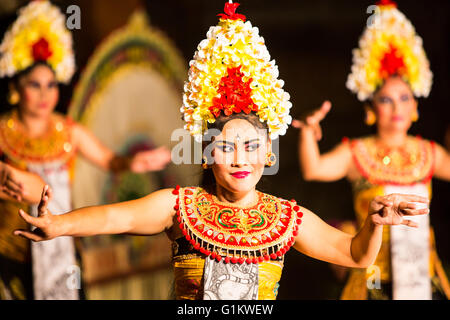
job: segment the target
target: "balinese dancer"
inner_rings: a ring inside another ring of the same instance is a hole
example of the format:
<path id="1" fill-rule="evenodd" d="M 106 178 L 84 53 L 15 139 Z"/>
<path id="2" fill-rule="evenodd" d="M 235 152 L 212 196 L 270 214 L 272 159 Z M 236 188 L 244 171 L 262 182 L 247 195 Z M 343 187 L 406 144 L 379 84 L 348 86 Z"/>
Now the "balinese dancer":
<path id="1" fill-rule="evenodd" d="M 317 142 L 322 134 L 320 123 L 332 106 L 328 101 L 302 121 L 294 120 L 293 125 L 300 128 L 299 145 L 300 167 L 306 180 L 331 181 L 347 178 L 353 186 L 354 204 L 358 226 L 362 227 L 367 215 L 367 209 L 373 197 L 388 195 L 392 193 L 413 194 L 431 198 L 431 177 L 450 181 L 450 154 L 438 144 L 418 137 L 407 135 L 412 123 L 418 120 L 418 97 L 428 97 L 432 83 L 432 73 L 420 39 L 412 25 L 392 1 L 380 1 L 378 5 L 380 12 L 364 32 L 359 43 L 359 48 L 353 51 L 353 65 L 346 85 L 366 107 L 366 125 L 376 125 L 376 134 L 352 140 L 345 139 L 329 153 L 321 154 Z M 443 298 L 450 296 L 450 290 L 447 279 L 436 252 L 432 230 L 429 226 L 429 215 L 420 216 L 420 229 L 412 231 L 398 226 L 384 228 L 381 250 L 374 264 L 366 270 L 352 270 L 341 298 L 346 299 L 422 299 Z"/>
<path id="2" fill-rule="evenodd" d="M 185 86 L 183 112 L 187 130 L 204 145 L 203 167 L 205 174 L 202 186 L 159 190 L 141 199 L 109 205 L 83 208 L 61 215 L 53 215 L 47 206 L 52 197 L 52 190 L 45 187 L 39 207 L 39 217 L 34 217 L 21 210 L 20 215 L 27 222 L 38 228 L 34 231 L 18 230 L 14 233 L 37 242 L 63 236 L 88 236 L 96 234 L 134 234 L 149 235 L 165 232 L 173 242 L 173 263 L 175 275 L 175 294 L 178 299 L 275 299 L 283 267 L 285 253 L 292 247 L 312 257 L 350 267 L 364 268 L 370 265 L 377 255 L 382 239 L 382 226 L 386 224 L 401 224 L 415 228 L 416 224 L 403 216 L 427 214 L 428 208 L 417 208 L 429 200 L 423 197 L 397 194 L 373 199 L 367 209 L 367 217 L 359 234 L 352 236 L 330 226 L 313 213 L 295 202 L 260 192 L 256 188 L 266 166 L 273 166 L 277 158 L 272 151 L 272 141 L 285 132 L 291 120 L 289 96 L 283 89 L 283 81 L 278 79 L 278 68 L 271 60 L 263 39 L 243 14 L 236 13 L 237 3 L 227 3 L 217 26 L 211 27 L 190 64 L 189 79 Z"/>
<path id="3" fill-rule="evenodd" d="M 49 207 L 55 212 L 64 212 L 71 209 L 71 169 L 74 157 L 77 152 L 103 169 L 117 171 L 130 169 L 136 172 L 162 169 L 170 160 L 170 152 L 164 149 L 139 153 L 131 159 L 118 156 L 104 146 L 86 129 L 54 111 L 59 99 L 58 83 L 68 83 L 74 73 L 75 65 L 71 34 L 66 28 L 65 16 L 48 1 L 31 1 L 28 5 L 21 9 L 17 19 L 6 33 L 0 47 L 0 77 L 10 77 L 10 103 L 17 106 L 11 111 L 0 117 L 0 153 L 3 161 L 14 168 L 37 174 L 56 191 Z M 27 242 L 10 235 L 18 227 L 24 227 L 23 222 L 17 219 L 16 210 L 23 208 L 37 214 L 37 207 L 41 193 L 42 184 L 38 182 L 28 186 L 27 194 L 34 195 L 34 205 L 27 209 L 27 203 L 4 199 L 0 201 L 2 216 L 0 226 L 0 256 L 2 268 L 0 274 L 0 299 L 78 299 L 77 282 L 72 283 L 70 278 L 77 264 L 73 239 L 69 237 L 55 239 L 46 243 L 33 243 L 31 249 Z"/>

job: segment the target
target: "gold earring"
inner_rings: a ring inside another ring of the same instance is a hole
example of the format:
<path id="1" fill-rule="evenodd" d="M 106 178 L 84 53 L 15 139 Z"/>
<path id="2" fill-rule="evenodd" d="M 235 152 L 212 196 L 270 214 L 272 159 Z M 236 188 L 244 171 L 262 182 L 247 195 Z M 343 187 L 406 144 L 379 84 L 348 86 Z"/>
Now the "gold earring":
<path id="1" fill-rule="evenodd" d="M 366 109 L 366 116 L 365 121 L 366 125 L 371 126 L 375 124 L 376 120 L 376 115 L 373 110 L 370 109 Z"/>
<path id="2" fill-rule="evenodd" d="M 9 94 L 8 95 L 8 101 L 10 105 L 14 105 L 18 104 L 20 100 L 20 96 L 18 92 L 15 90 L 10 90 Z"/>
<path id="3" fill-rule="evenodd" d="M 276 155 L 272 152 L 268 152 L 266 155 L 265 165 L 269 167 L 271 167 L 276 164 L 277 159 Z"/>
<path id="4" fill-rule="evenodd" d="M 411 121 L 413 122 L 417 122 L 419 118 L 419 113 L 417 109 L 413 112 L 413 113 L 411 117 Z"/>
<path id="5" fill-rule="evenodd" d="M 208 160 L 206 156 L 203 156 L 202 159 L 202 168 L 206 170 L 207 168 L 208 170 L 208 165 L 207 160 Z"/>

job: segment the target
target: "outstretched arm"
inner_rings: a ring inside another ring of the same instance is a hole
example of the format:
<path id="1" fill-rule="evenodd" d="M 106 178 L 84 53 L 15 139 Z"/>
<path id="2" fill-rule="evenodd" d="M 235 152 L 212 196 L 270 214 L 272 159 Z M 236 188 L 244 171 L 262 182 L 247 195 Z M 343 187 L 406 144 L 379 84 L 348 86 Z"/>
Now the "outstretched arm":
<path id="1" fill-rule="evenodd" d="M 173 217 L 175 213 L 173 207 L 176 202 L 176 196 L 172 194 L 172 189 L 164 189 L 154 192 L 147 196 L 136 200 L 101 206 L 95 206 L 82 208 L 60 215 L 54 215 L 47 209 L 47 205 L 52 195 L 51 189 L 45 185 L 42 195 L 42 199 L 38 207 L 38 217 L 31 216 L 22 210 L 19 211 L 20 216 L 28 223 L 37 228 L 33 231 L 21 230 L 17 230 L 13 233 L 35 241 L 51 240 L 50 239 L 61 236 L 88 236 L 106 234 L 131 234 L 148 235 L 157 234 L 169 229 L 172 225 Z"/>
<path id="2" fill-rule="evenodd" d="M 300 166 L 303 177 L 306 180 L 331 181 L 342 179 L 347 175 L 352 159 L 351 152 L 348 144 L 343 143 L 339 145 L 331 151 L 321 155 L 319 149 L 318 142 L 322 137 L 322 131 L 320 125 L 320 121 L 324 119 L 331 107 L 330 101 L 325 101 L 320 108 L 316 110 L 302 121 L 298 120 L 293 120 L 293 126 L 299 129 L 299 138 L 298 147 Z"/>
<path id="3" fill-rule="evenodd" d="M 450 153 L 444 149 L 441 145 L 437 144 L 435 144 L 435 153 L 436 159 L 434 175 L 435 177 L 443 180 L 450 181 Z"/>
<path id="4" fill-rule="evenodd" d="M 7 200 L 12 200 L 21 202 L 25 202 L 29 204 L 38 204 L 41 198 L 40 195 L 42 189 L 45 184 L 41 177 L 33 173 L 18 169 L 3 162 L 0 162 L 0 182 L 1 186 L 0 193 L 0 198 Z"/>
<path id="5" fill-rule="evenodd" d="M 328 225 L 316 215 L 307 209 L 302 209 L 304 214 L 300 231 L 296 237 L 296 241 L 294 247 L 299 251 L 314 258 L 342 266 L 357 268 L 365 268 L 371 265 L 375 260 L 381 245 L 383 225 L 397 225 L 401 224 L 413 227 L 417 227 L 416 223 L 402 217 L 406 216 L 424 214 L 428 213 L 430 209 L 416 209 L 417 205 L 413 202 L 424 203 L 428 203 L 428 199 L 419 196 L 394 194 L 382 197 L 377 197 L 371 202 L 368 216 L 361 230 L 354 236 L 350 235 Z"/>
<path id="6" fill-rule="evenodd" d="M 154 150 L 138 152 L 134 157 L 126 157 L 117 155 L 111 150 L 105 146 L 87 129 L 79 124 L 74 124 L 72 134 L 74 144 L 83 156 L 84 157 L 94 164 L 105 170 L 109 170 L 115 172 L 130 170 L 137 173 L 141 173 L 149 171 L 158 171 L 164 169 L 166 165 L 170 162 L 170 151 L 165 147 L 160 147 Z"/>

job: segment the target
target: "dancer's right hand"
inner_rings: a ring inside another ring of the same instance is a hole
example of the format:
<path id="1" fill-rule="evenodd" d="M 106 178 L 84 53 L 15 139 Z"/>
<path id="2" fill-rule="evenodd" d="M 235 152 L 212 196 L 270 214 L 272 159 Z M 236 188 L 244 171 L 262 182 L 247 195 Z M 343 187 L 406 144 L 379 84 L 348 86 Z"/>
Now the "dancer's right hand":
<path id="1" fill-rule="evenodd" d="M 170 163 L 171 159 L 171 153 L 169 149 L 164 146 L 151 150 L 139 152 L 132 158 L 130 166 L 130 170 L 135 173 L 144 173 L 150 171 L 158 171 L 162 170 Z"/>
<path id="2" fill-rule="evenodd" d="M 17 200 L 21 202 L 26 194 L 23 184 L 17 180 L 15 175 L 13 171 L 9 165 L 5 163 L 0 161 L 0 183 L 1 191 L 7 195 Z"/>
<path id="3" fill-rule="evenodd" d="M 52 196 L 52 191 L 48 185 L 45 185 L 42 193 L 40 202 L 38 206 L 38 217 L 34 217 L 30 215 L 24 211 L 20 209 L 19 214 L 24 221 L 33 226 L 36 227 L 33 231 L 31 231 L 20 229 L 14 231 L 14 235 L 21 236 L 36 242 L 40 241 L 49 240 L 54 238 L 59 235 L 58 230 L 58 226 L 56 222 L 58 216 L 52 215 L 47 207 L 50 200 Z"/>
<path id="4" fill-rule="evenodd" d="M 295 119 L 292 122 L 292 126 L 298 129 L 309 128 L 313 130 L 315 138 L 318 141 L 322 139 L 322 131 L 320 123 L 325 117 L 331 108 L 331 101 L 325 101 L 320 108 L 315 110 L 303 117 L 299 120 Z"/>

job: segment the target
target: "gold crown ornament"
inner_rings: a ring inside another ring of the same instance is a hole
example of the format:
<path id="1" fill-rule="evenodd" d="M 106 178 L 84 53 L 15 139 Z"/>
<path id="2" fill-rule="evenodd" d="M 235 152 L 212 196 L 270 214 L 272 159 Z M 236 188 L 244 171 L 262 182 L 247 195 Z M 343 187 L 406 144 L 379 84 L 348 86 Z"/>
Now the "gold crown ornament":
<path id="1" fill-rule="evenodd" d="M 5 34 L 2 42 L 0 45 L 0 77 L 12 77 L 18 73 L 28 68 L 37 62 L 46 62 L 54 71 L 58 82 L 67 83 L 69 82 L 75 70 L 75 63 L 74 54 L 72 48 L 72 37 L 70 32 L 66 27 L 66 18 L 57 7 L 53 5 L 48 1 L 34 0 L 24 7 L 20 9 L 17 20 L 13 23 Z"/>
<path id="2" fill-rule="evenodd" d="M 228 116 L 234 113 L 255 113 L 261 121 L 267 123 L 271 139 L 275 139 L 280 135 L 284 135 L 292 119 L 288 112 L 292 106 L 289 94 L 283 90 L 284 81 L 278 79 L 279 73 L 275 60 L 271 60 L 263 38 L 259 34 L 259 30 L 248 21 L 244 15 L 235 12 L 239 4 L 230 1 L 225 4 L 224 13 L 219 15 L 219 22 L 217 26 L 212 26 L 207 33 L 207 38 L 201 41 L 193 58 L 189 64 L 189 78 L 184 87 L 183 102 L 181 109 L 185 123 L 185 127 L 197 141 L 201 141 L 209 123 L 213 123 L 221 114 Z"/>
<path id="3" fill-rule="evenodd" d="M 427 97 L 431 89 L 433 76 L 422 44 L 422 40 L 416 33 L 415 29 L 409 20 L 398 10 L 395 2 L 390 0 L 382 0 L 377 3 L 379 11 L 375 16 L 372 24 L 366 28 L 359 41 L 359 48 L 353 50 L 353 64 L 345 86 L 355 94 L 361 102 L 372 98 L 373 94 L 389 76 L 398 75 L 409 84 L 416 97 Z"/>

